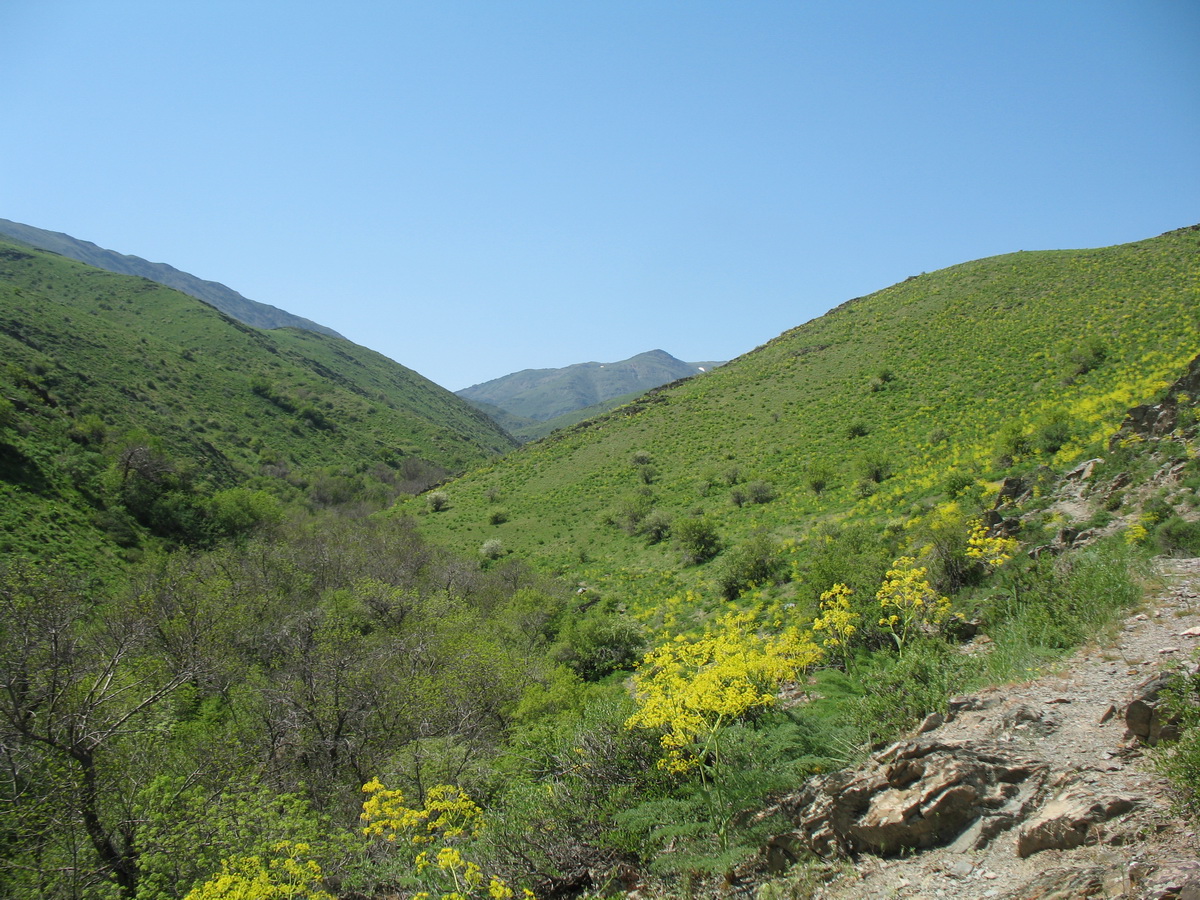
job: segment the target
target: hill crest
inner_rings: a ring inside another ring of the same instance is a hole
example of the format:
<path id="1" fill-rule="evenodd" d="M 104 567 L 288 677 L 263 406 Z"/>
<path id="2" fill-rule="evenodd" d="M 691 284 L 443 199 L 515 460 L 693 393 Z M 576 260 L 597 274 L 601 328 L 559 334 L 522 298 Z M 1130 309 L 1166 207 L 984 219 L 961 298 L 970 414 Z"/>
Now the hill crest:
<path id="1" fill-rule="evenodd" d="M 264 329 L 292 327 L 340 338 L 344 337 L 332 329 L 273 306 L 249 299 L 223 284 L 202 279 L 164 263 L 154 263 L 137 256 L 122 254 L 60 232 L 54 232 L 0 218 L 0 234 L 38 249 L 45 250 L 113 273 L 143 277 L 180 291 L 204 302 L 245 324 Z"/>

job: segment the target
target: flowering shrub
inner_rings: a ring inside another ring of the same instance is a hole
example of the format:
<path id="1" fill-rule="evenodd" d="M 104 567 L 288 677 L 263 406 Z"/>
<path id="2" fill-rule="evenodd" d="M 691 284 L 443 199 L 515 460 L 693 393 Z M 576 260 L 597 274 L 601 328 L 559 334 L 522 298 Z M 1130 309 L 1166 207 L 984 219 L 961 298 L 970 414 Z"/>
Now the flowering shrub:
<path id="1" fill-rule="evenodd" d="M 362 835 L 376 839 L 386 846 L 397 846 L 415 854 L 411 856 L 413 871 L 423 885 L 439 888 L 441 900 L 466 900 L 484 896 L 497 900 L 510 900 L 514 895 L 513 889 L 495 875 L 488 875 L 459 848 L 460 843 L 481 835 L 485 825 L 482 809 L 458 786 L 436 785 L 427 791 L 425 804 L 421 808 L 407 806 L 402 791 L 389 789 L 376 777 L 362 787 L 367 795 L 360 818 L 363 823 Z M 413 900 L 427 900 L 434 895 L 428 891 L 413 893 Z M 525 897 L 533 896 L 526 890 Z"/>
<path id="2" fill-rule="evenodd" d="M 692 639 L 682 635 L 647 653 L 634 680 L 638 709 L 626 722 L 628 728 L 640 727 L 663 730 L 661 744 L 668 754 L 659 764 L 670 771 L 683 772 L 695 767 L 717 744 L 721 730 L 756 709 L 773 705 L 779 684 L 795 677 L 820 659 L 822 652 L 806 633 L 803 637 L 794 628 L 772 638 L 761 639 L 753 630 L 750 613 L 733 613 L 719 620 L 717 629 Z"/>
<path id="3" fill-rule="evenodd" d="M 927 567 L 917 566 L 913 557 L 901 557 L 894 562 L 877 594 L 883 614 L 879 621 L 880 626 L 889 630 L 897 645 L 898 651 L 902 654 L 906 643 L 922 626 L 941 623 L 950 613 L 950 600 L 943 596 L 939 597 L 927 579 Z"/>
<path id="4" fill-rule="evenodd" d="M 974 519 L 968 525 L 969 533 L 966 554 L 969 558 L 980 561 L 990 569 L 996 569 L 1013 558 L 1019 543 L 1013 538 L 997 536 L 990 536 L 988 527 L 979 519 Z"/>
<path id="5" fill-rule="evenodd" d="M 253 855 L 233 857 L 222 862 L 222 872 L 187 893 L 185 900 L 290 900 L 295 897 L 304 900 L 334 900 L 334 896 L 320 888 L 322 873 L 320 866 L 308 856 L 311 849 L 308 844 L 283 841 L 273 845 L 270 856 Z"/>
<path id="6" fill-rule="evenodd" d="M 811 634 L 791 628 L 769 638 L 757 634 L 751 613 L 730 613 L 718 620 L 716 627 L 693 639 L 680 635 L 647 653 L 634 679 L 637 711 L 626 720 L 626 728 L 661 729 L 661 745 L 666 752 L 658 766 L 678 775 L 699 772 L 712 827 L 723 849 L 727 849 L 731 806 L 725 790 L 721 740 L 723 732 L 752 713 L 775 705 L 777 689 L 783 682 L 795 679 L 822 657 L 823 651 L 812 641 Z"/>
<path id="7" fill-rule="evenodd" d="M 820 595 L 821 614 L 814 619 L 812 626 L 813 634 L 820 633 L 826 635 L 822 641 L 824 646 L 838 653 L 847 667 L 850 663 L 849 646 L 852 637 L 857 631 L 861 615 L 852 609 L 850 598 L 855 592 L 845 584 L 839 583 Z"/>

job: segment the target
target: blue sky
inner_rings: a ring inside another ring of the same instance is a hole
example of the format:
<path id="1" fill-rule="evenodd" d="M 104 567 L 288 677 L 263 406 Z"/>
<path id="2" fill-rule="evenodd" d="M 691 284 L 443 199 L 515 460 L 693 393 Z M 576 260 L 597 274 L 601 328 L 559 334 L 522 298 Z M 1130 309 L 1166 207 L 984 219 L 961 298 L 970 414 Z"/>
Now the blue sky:
<path id="1" fill-rule="evenodd" d="M 924 271 L 1009 251 L 1111 245 L 1200 222 L 1200 4 L 1192 0 L 1021 2 L 737 2 L 454 0 L 319 3 L 302 0 L 5 0 L 0 6 L 0 215 L 177 267 L 323 323 L 455 390 L 517 370 L 620 359 L 658 347 L 686 360 L 730 359 L 845 301 Z"/>

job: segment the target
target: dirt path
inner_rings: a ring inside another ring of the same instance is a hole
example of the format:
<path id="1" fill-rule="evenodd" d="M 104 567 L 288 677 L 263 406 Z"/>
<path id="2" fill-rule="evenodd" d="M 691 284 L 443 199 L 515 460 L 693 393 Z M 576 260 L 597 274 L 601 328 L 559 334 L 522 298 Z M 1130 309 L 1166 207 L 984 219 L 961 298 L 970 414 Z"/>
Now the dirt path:
<path id="1" fill-rule="evenodd" d="M 862 855 L 853 867 L 816 895 L 827 900 L 882 898 L 1069 900 L 1088 897 L 1200 900 L 1200 843 L 1195 822 L 1186 822 L 1173 815 L 1167 782 L 1150 770 L 1138 741 L 1128 738 L 1124 715 L 1131 691 L 1150 677 L 1190 658 L 1200 646 L 1200 559 L 1164 560 L 1159 567 L 1162 583 L 1142 608 L 1127 617 L 1112 641 L 1084 649 L 1065 662 L 1056 673 L 1029 682 L 996 688 L 974 695 L 978 709 L 960 712 L 930 735 L 946 741 L 981 740 L 1005 745 L 1048 764 L 1051 793 L 1073 787 L 1109 796 L 1120 795 L 1137 803 L 1134 811 L 1112 818 L 1089 835 L 1088 845 L 1072 850 L 1045 850 L 1020 859 L 1016 851 L 1015 830 L 999 835 L 981 850 L 957 851 L 944 847 L 893 860 Z M 1185 887 L 1193 873 L 1196 886 Z"/>

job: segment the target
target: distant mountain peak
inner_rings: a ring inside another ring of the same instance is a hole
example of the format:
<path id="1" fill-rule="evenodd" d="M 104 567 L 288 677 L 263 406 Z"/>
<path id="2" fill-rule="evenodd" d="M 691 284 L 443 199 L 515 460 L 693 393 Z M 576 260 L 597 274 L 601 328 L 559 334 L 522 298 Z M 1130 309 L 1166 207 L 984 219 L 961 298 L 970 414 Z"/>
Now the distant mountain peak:
<path id="1" fill-rule="evenodd" d="M 544 422 L 644 392 L 680 379 L 695 375 L 721 364 L 717 362 L 685 363 L 662 349 L 654 349 L 617 362 L 585 362 L 559 368 L 527 369 L 458 391 L 458 395 L 492 415 L 498 409 L 511 416 L 537 423 Z M 513 431 L 512 422 L 505 422 L 506 427 Z"/>

